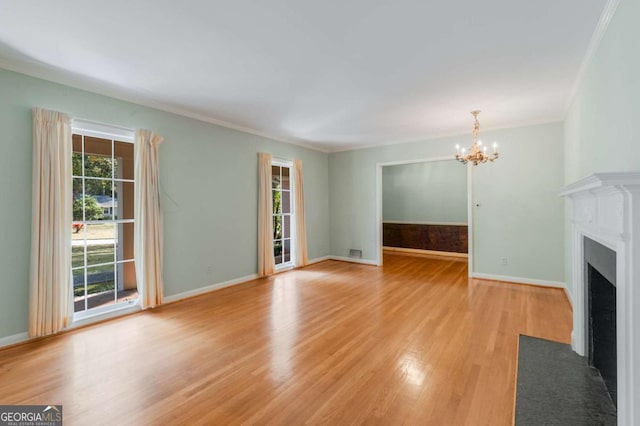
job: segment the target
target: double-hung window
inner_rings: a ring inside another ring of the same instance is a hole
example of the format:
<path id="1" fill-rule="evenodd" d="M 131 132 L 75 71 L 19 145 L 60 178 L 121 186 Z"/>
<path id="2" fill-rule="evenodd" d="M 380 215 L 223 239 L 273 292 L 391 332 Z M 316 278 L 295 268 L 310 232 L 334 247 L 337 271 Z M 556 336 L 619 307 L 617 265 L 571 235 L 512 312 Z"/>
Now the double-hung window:
<path id="1" fill-rule="evenodd" d="M 73 211 L 72 234 L 72 269 L 75 317 L 80 317 L 105 312 L 122 306 L 136 303 L 138 295 L 133 245 L 135 221 L 134 214 L 134 152 L 133 137 L 117 139 L 106 135 L 87 132 L 74 128 L 73 141 Z"/>
<path id="2" fill-rule="evenodd" d="M 272 160 L 272 193 L 273 215 L 273 239 L 275 266 L 276 270 L 294 266 L 294 261 L 293 256 L 294 250 L 293 246 L 294 242 L 294 222 L 295 218 L 293 210 L 293 202 L 292 194 L 294 189 L 292 183 L 292 162 L 278 161 Z"/>

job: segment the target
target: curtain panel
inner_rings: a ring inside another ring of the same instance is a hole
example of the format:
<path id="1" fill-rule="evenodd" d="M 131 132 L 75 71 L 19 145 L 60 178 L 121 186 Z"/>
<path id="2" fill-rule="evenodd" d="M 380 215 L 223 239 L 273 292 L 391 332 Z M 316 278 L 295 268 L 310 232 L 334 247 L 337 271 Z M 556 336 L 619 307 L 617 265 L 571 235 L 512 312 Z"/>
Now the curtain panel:
<path id="1" fill-rule="evenodd" d="M 138 129 L 136 133 L 135 144 L 135 193 L 134 216 L 136 220 L 134 238 L 134 253 L 136 265 L 136 275 L 140 301 L 143 309 L 154 307 L 163 304 L 163 250 L 162 217 L 160 205 L 159 165 L 158 148 L 164 137 L 147 130 Z"/>
<path id="2" fill-rule="evenodd" d="M 275 273 L 275 264 L 273 242 L 273 217 L 272 194 L 272 175 L 271 166 L 272 158 L 271 154 L 265 153 L 258 153 L 258 176 L 259 180 L 258 197 L 258 274 L 261 276 L 267 276 Z"/>
<path id="3" fill-rule="evenodd" d="M 33 108 L 32 216 L 32 231 L 30 266 L 29 337 L 37 337 L 57 332 L 70 325 L 73 319 L 73 295 L 71 277 L 72 191 L 72 142 L 71 117 L 63 113 Z"/>
<path id="4" fill-rule="evenodd" d="M 296 239 L 295 244 L 295 266 L 298 267 L 304 266 L 308 264 L 308 257 L 307 246 L 306 229 L 305 206 L 303 176 L 303 161 L 295 159 L 293 164 L 294 168 L 293 172 L 294 182 L 294 208 L 296 227 L 296 231 L 295 235 Z"/>

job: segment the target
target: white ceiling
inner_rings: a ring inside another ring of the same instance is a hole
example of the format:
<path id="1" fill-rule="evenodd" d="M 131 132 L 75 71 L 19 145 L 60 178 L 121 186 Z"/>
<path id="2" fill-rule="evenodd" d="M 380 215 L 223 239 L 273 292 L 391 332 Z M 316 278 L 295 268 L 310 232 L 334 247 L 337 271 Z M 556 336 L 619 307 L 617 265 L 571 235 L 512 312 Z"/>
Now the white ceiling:
<path id="1" fill-rule="evenodd" d="M 77 82 L 79 86 L 116 95 L 211 121 L 218 121 L 283 140 L 307 144 L 329 151 L 472 131 L 470 109 L 483 109 L 480 119 L 484 129 L 562 120 L 573 86 L 606 0 L 451 0 L 447 1 L 413 0 L 219 0 L 215 1 L 135 0 L 86 1 L 0 0 L 0 64 Z"/>

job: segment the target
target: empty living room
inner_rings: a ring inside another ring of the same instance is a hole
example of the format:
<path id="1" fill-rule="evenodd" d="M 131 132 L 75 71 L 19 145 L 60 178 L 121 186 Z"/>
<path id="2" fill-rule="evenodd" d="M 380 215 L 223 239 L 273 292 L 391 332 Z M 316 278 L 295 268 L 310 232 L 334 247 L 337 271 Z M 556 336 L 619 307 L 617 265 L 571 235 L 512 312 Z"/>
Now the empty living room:
<path id="1" fill-rule="evenodd" d="M 188 2 L 0 0 L 0 270 L 0 426 L 113 425 L 485 425 L 640 426 L 640 144 L 637 140 L 640 105 L 640 0 L 488 1 L 370 1 L 196 0 Z"/>

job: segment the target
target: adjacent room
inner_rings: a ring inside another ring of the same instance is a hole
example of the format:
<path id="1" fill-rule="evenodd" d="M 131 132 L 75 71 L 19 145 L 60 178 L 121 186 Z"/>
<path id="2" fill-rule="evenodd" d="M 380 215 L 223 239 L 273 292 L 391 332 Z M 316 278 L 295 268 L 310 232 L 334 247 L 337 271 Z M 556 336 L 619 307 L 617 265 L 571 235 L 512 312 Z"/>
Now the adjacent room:
<path id="1" fill-rule="evenodd" d="M 423 2 L 413 0 L 325 2 L 254 1 L 125 2 L 1 0 L 0 19 L 0 247 L 0 424 L 154 424 L 613 425 L 640 425 L 640 149 L 634 128 L 640 104 L 639 2 L 635 0 L 491 1 Z"/>
<path id="2" fill-rule="evenodd" d="M 413 162 L 406 164 L 394 164 L 382 166 L 382 251 L 406 253 L 437 254 L 467 259 L 469 252 L 468 240 L 471 233 L 468 224 L 468 215 L 469 203 L 472 199 L 467 188 L 468 168 L 451 159 Z"/>

